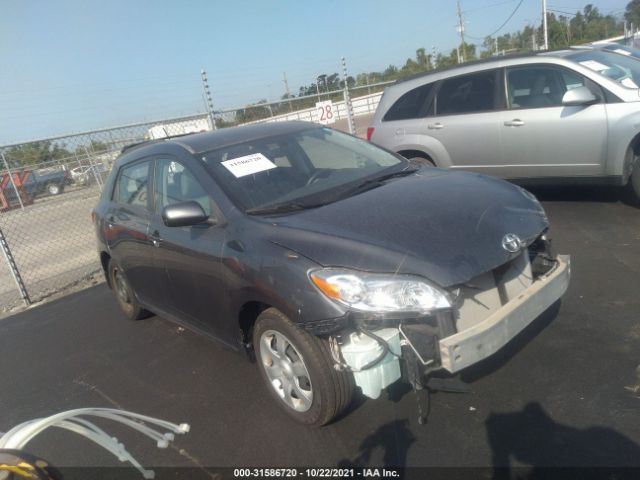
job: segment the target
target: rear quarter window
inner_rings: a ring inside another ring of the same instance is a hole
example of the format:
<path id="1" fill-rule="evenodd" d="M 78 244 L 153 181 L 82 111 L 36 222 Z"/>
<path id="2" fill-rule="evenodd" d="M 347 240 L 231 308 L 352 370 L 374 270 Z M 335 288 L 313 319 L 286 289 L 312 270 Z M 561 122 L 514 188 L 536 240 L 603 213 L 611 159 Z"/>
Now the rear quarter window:
<path id="1" fill-rule="evenodd" d="M 411 90 L 402 95 L 391 107 L 385 115 L 383 121 L 403 120 L 410 119 L 421 118 L 428 115 L 430 108 L 431 93 L 433 89 L 433 82 Z"/>

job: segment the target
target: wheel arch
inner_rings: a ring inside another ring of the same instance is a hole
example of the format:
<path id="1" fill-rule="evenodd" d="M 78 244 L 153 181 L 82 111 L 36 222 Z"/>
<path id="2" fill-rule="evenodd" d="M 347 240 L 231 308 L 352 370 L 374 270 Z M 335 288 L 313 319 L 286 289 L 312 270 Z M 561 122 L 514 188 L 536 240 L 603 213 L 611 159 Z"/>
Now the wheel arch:
<path id="1" fill-rule="evenodd" d="M 417 157 L 426 159 L 435 164 L 436 164 L 434 160 L 430 155 L 425 152 L 420 150 L 410 149 L 401 150 L 396 152 L 405 158 L 409 159 Z"/>
<path id="2" fill-rule="evenodd" d="M 104 251 L 100 252 L 100 261 L 107 285 L 111 288 L 111 282 L 108 273 L 108 269 L 109 263 L 111 259 L 110 255 L 107 252 Z"/>
<path id="3" fill-rule="evenodd" d="M 240 308 L 237 315 L 237 320 L 240 331 L 241 341 L 247 351 L 252 350 L 248 347 L 252 342 L 252 338 L 253 328 L 258 317 L 265 310 L 273 306 L 269 304 L 261 301 L 253 300 L 245 302 Z"/>

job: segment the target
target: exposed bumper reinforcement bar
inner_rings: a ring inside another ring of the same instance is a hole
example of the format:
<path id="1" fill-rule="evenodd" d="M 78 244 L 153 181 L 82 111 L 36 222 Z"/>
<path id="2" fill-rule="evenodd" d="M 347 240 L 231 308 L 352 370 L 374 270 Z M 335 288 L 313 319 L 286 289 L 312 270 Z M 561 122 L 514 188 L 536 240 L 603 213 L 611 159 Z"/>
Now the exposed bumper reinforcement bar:
<path id="1" fill-rule="evenodd" d="M 442 367 L 451 373 L 455 373 L 488 357 L 500 349 L 511 340 L 565 293 L 569 283 L 570 273 L 570 258 L 567 254 L 557 256 L 558 265 L 550 273 L 537 279 L 533 284 L 482 322 L 470 328 L 440 340 L 439 344 Z"/>

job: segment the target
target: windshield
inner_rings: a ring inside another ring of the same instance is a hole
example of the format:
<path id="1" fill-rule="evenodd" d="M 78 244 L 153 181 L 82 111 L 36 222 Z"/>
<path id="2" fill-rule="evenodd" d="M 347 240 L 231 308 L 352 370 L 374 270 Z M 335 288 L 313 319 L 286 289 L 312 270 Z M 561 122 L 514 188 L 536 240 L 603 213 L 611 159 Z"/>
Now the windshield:
<path id="1" fill-rule="evenodd" d="M 363 140 L 326 128 L 314 128 L 293 133 L 249 141 L 208 152 L 203 157 L 204 162 L 228 196 L 246 212 L 278 204 L 291 203 L 311 205 L 329 203 L 338 199 L 340 193 L 366 180 L 402 169 L 408 165 L 405 161 Z"/>
<path id="2" fill-rule="evenodd" d="M 629 88 L 639 88 L 640 84 L 640 61 L 632 57 L 599 50 L 584 50 L 566 56 L 566 58 L 570 59 L 607 77 L 616 81 L 622 85 Z"/>

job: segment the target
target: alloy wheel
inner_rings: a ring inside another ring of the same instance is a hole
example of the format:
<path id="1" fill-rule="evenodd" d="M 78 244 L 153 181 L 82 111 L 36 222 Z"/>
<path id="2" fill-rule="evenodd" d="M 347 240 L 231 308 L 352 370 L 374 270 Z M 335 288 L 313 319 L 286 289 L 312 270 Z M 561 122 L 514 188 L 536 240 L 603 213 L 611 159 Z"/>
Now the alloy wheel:
<path id="1" fill-rule="evenodd" d="M 280 332 L 273 330 L 267 330 L 260 336 L 260 359 L 272 388 L 283 401 L 291 408 L 299 412 L 304 412 L 310 409 L 313 399 L 313 392 L 309 372 L 303 358 L 289 339 Z"/>

